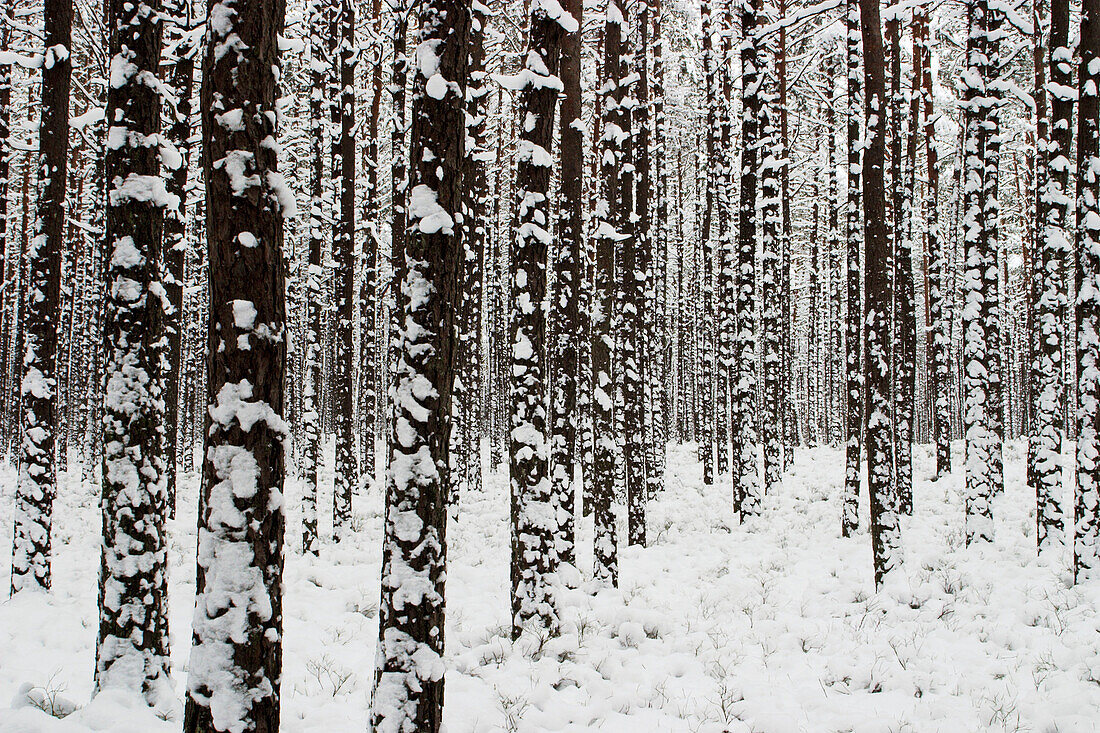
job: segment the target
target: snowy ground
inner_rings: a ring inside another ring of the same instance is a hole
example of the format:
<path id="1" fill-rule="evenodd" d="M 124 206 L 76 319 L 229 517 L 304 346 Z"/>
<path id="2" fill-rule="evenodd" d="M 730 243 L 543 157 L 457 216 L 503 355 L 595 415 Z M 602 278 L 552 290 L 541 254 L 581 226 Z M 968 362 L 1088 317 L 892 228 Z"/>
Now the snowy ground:
<path id="1" fill-rule="evenodd" d="M 482 496 L 464 497 L 461 518 L 449 527 L 446 724 L 450 733 L 505 731 L 652 731 L 792 733 L 796 731 L 1034 731 L 1041 733 L 1100 732 L 1100 584 L 1072 587 L 1065 558 L 1055 567 L 1034 560 L 1033 502 L 1025 491 L 1021 446 L 1006 449 L 1008 486 L 995 505 L 997 541 L 993 547 L 964 548 L 960 476 L 930 483 L 931 457 L 926 449 L 916 451 L 916 514 L 905 526 L 906 563 L 900 577 L 880 594 L 872 588 L 869 537 L 839 538 L 839 497 L 843 475 L 842 452 L 828 448 L 800 451 L 781 491 L 765 499 L 763 515 L 750 526 L 738 526 L 730 509 L 728 480 L 705 488 L 689 447 L 671 451 L 668 490 L 650 508 L 650 547 L 621 550 L 621 591 L 570 591 L 565 599 L 563 634 L 557 639 L 508 641 L 508 541 L 506 481 L 495 472 Z M 99 518 L 93 489 L 66 475 L 56 513 L 53 594 L 27 594 L 0 604 L 0 730 L 4 733 L 155 733 L 179 730 L 179 708 L 153 713 L 113 694 L 89 703 L 94 661 Z M 283 729 L 286 733 L 365 731 L 376 639 L 381 500 L 375 491 L 357 497 L 355 538 L 338 546 L 326 544 L 319 560 L 301 556 L 299 519 L 292 510 L 287 533 Z M 181 697 L 186 672 L 194 585 L 194 510 L 185 508 L 171 526 L 173 670 Z M 12 521 L 12 474 L 0 473 L 0 577 L 7 584 Z M 42 706 L 77 710 L 61 721 L 28 704 L 27 684 Z M 194 479 L 182 489 L 180 507 L 194 507 Z M 591 521 L 581 524 L 581 546 L 591 537 Z M 287 503 L 294 508 L 297 485 L 291 485 Z M 590 567 L 590 553 L 581 551 L 581 568 Z"/>

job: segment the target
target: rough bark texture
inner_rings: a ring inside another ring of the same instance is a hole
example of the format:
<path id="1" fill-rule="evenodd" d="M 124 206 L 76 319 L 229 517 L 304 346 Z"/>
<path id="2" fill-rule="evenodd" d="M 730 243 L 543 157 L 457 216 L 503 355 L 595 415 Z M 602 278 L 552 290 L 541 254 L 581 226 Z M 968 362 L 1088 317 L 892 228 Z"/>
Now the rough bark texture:
<path id="1" fill-rule="evenodd" d="M 286 317 L 284 299 L 283 217 L 293 213 L 293 199 L 277 168 L 276 128 L 277 76 L 279 68 L 278 36 L 283 25 L 285 7 L 280 0 L 210 0 L 202 74 L 203 167 L 206 183 L 210 323 L 207 356 L 208 411 L 199 517 L 197 595 L 184 724 L 185 733 L 224 731 L 278 733 L 282 655 L 282 612 L 284 443 L 289 434 L 283 418 L 286 357 Z"/>
<path id="2" fill-rule="evenodd" d="M 460 300 L 458 291 L 461 257 L 462 172 L 465 166 L 465 100 L 470 10 L 469 0 L 427 0 L 419 6 L 418 61 L 413 86 L 408 202 L 409 228 L 399 251 L 401 278 L 396 307 L 397 334 L 394 419 L 390 440 L 384 529 L 379 649 L 371 722 L 376 731 L 436 733 L 441 726 L 443 703 L 444 596 L 451 398 L 456 368 L 454 328 Z"/>

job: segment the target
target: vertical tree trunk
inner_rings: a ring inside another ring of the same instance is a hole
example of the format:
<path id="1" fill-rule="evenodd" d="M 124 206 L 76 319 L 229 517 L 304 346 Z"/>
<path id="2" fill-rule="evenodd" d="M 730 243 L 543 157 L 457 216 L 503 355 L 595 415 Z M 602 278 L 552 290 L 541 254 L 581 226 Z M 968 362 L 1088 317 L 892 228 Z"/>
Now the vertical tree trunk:
<path id="1" fill-rule="evenodd" d="M 760 162 L 762 235 L 761 244 L 761 321 L 763 336 L 763 368 L 764 378 L 762 427 L 760 437 L 763 445 L 764 467 L 764 492 L 775 491 L 781 478 L 780 391 L 781 347 L 779 288 L 780 282 L 781 216 L 780 183 L 782 160 L 781 141 L 777 125 L 775 99 L 769 91 L 760 107 L 759 133 L 763 158 Z M 773 53 L 776 63 L 776 73 L 785 72 L 785 43 L 779 42 Z"/>
<path id="2" fill-rule="evenodd" d="M 759 513 L 760 496 L 755 407 L 757 357 L 754 318 L 755 311 L 757 215 L 756 211 L 759 141 L 760 96 L 762 79 L 759 68 L 757 28 L 758 0 L 742 0 L 740 8 L 742 85 L 741 158 L 738 228 L 738 259 L 736 314 L 736 362 L 738 373 L 734 385 L 732 404 L 731 436 L 735 453 L 734 508 L 745 518 Z"/>
<path id="3" fill-rule="evenodd" d="M 1075 502 L 1074 577 L 1077 582 L 1100 577 L 1100 500 L 1098 431 L 1100 427 L 1100 380 L 1098 352 L 1100 348 L 1100 295 L 1096 284 L 1100 274 L 1100 132 L 1098 93 L 1100 83 L 1100 1 L 1084 0 L 1082 6 L 1079 51 L 1079 112 L 1077 134 L 1078 155 L 1077 160 L 1078 179 L 1076 248 L 1077 254 L 1077 307 L 1076 311 L 1078 388 L 1077 489 Z"/>
<path id="4" fill-rule="evenodd" d="M 556 570 L 557 506 L 547 471 L 547 430 L 544 398 L 546 339 L 545 311 L 541 306 L 546 294 L 546 257 L 551 238 L 549 227 L 551 216 L 549 192 L 553 161 L 551 153 L 557 97 L 563 86 L 558 74 L 562 33 L 578 31 L 577 21 L 552 0 L 533 0 L 526 63 L 516 79 L 520 113 L 525 121 L 518 143 L 517 190 L 519 226 L 511 259 L 511 394 L 510 471 L 513 515 L 511 525 L 512 635 L 515 639 L 528 623 L 555 632 L 558 621 L 550 591 L 551 575 Z"/>
<path id="5" fill-rule="evenodd" d="M 584 170 L 581 83 L 582 23 L 583 4 L 581 0 L 567 0 L 563 7 L 577 23 L 577 29 L 562 33 L 560 74 L 563 87 L 562 107 L 560 112 L 561 212 L 559 220 L 559 240 L 556 252 L 557 293 L 551 300 L 551 316 L 554 326 L 551 361 L 557 372 L 551 394 L 551 489 L 558 522 L 556 552 L 561 563 L 573 565 L 575 561 L 574 509 L 576 493 L 574 485 L 575 472 L 579 463 L 576 459 L 577 425 L 582 422 L 578 406 L 579 350 L 583 320 L 578 308 L 582 275 L 582 259 Z"/>
<path id="6" fill-rule="evenodd" d="M 354 79 L 357 54 L 354 38 L 354 11 L 350 0 L 340 0 L 338 18 L 339 44 L 334 63 L 334 74 L 339 80 L 339 96 L 336 100 L 339 126 L 333 132 L 339 163 L 332 172 L 334 184 L 338 186 L 338 208 L 333 240 L 333 250 L 335 269 L 335 361 L 333 379 L 333 398 L 335 446 L 333 517 L 333 539 L 338 542 L 350 532 L 353 493 L 358 484 L 358 469 L 353 434 L 353 334 L 355 283 L 354 235 L 355 231 L 355 188 Z"/>
<path id="7" fill-rule="evenodd" d="M 197 595 L 184 724 L 184 733 L 210 733 L 233 730 L 277 733 L 279 724 L 282 653 L 282 611 L 284 442 L 289 432 L 283 419 L 286 354 L 283 241 L 283 217 L 293 215 L 293 196 L 277 169 L 276 120 L 279 61 L 278 40 L 286 9 L 281 1 L 238 0 L 231 6 L 210 0 L 202 74 L 203 165 L 206 184 L 210 320 L 207 357 L 208 411 L 199 520 Z"/>
<path id="8" fill-rule="evenodd" d="M 22 341 L 17 352 L 23 354 L 20 379 L 22 436 L 15 500 L 15 522 L 11 584 L 12 593 L 31 588 L 50 589 L 51 579 L 51 545 L 52 509 L 57 487 L 54 448 L 57 425 L 55 363 L 58 334 L 61 264 L 65 220 L 70 87 L 72 70 L 71 51 L 72 0 L 46 0 L 44 7 L 44 32 L 45 54 L 42 76 L 41 118 L 39 129 L 39 182 L 34 237 L 25 249 L 27 273 L 22 328 Z"/>
<path id="9" fill-rule="evenodd" d="M 165 211 L 178 209 L 180 199 L 167 191 L 158 149 L 143 142 L 161 132 L 160 94 L 145 78 L 158 76 L 162 39 L 156 6 L 129 0 L 111 0 L 107 7 L 112 78 L 107 97 L 108 138 L 123 142 L 106 150 L 107 207 L 105 244 L 109 252 L 104 337 L 107 349 L 102 498 L 102 546 L 99 591 L 99 629 L 96 652 L 95 689 L 118 687 L 142 694 L 151 705 L 170 690 L 167 609 L 166 474 L 162 361 L 164 357 L 163 303 L 158 293 Z"/>
<path id="10" fill-rule="evenodd" d="M 858 100 L 860 93 L 859 63 L 860 51 L 860 9 L 857 0 L 846 0 L 847 136 L 847 204 L 845 222 L 846 252 L 846 327 L 845 350 L 847 400 L 846 405 L 846 468 L 842 507 L 842 535 L 846 537 L 854 533 L 859 523 L 858 513 L 860 477 L 860 446 L 864 419 L 862 354 L 863 344 L 863 308 L 861 298 L 861 274 L 862 268 L 860 218 L 860 186 L 861 174 Z"/>
<path id="11" fill-rule="evenodd" d="M 620 168 L 624 133 L 622 119 L 625 115 L 621 105 L 624 91 L 619 83 L 620 42 L 625 18 L 617 0 L 607 0 L 605 12 L 603 61 L 601 66 L 602 132 L 599 141 L 600 184 L 599 199 L 596 205 L 593 237 L 596 241 L 595 261 L 596 277 L 592 309 L 592 345 L 594 449 L 592 494 L 595 532 L 594 540 L 595 576 L 599 582 L 618 586 L 617 538 L 613 490 L 614 475 L 613 398 L 614 386 L 611 377 L 611 358 L 613 347 L 612 319 L 614 254 L 616 245 L 622 236 L 617 226 L 620 217 Z"/>
<path id="12" fill-rule="evenodd" d="M 886 93 L 885 84 L 885 61 L 882 41 L 878 0 L 860 0 L 860 18 L 865 76 L 865 126 L 867 143 L 864 154 L 862 186 L 864 205 L 866 273 L 865 283 L 866 335 L 866 383 L 868 487 L 875 582 L 880 585 L 888 572 L 900 562 L 899 550 L 900 534 L 893 476 L 892 413 L 890 401 L 893 389 L 893 376 L 890 366 L 891 345 L 889 315 L 892 301 L 884 174 Z"/>
<path id="13" fill-rule="evenodd" d="M 713 168 L 717 160 L 717 138 L 716 65 L 713 49 L 713 24 L 710 0 L 701 0 L 700 7 L 706 112 L 705 133 L 706 139 L 706 158 L 703 173 L 705 183 L 705 201 L 700 236 L 702 262 L 700 272 L 702 291 L 702 314 L 700 346 L 701 352 L 701 363 L 697 373 L 697 387 L 700 402 L 699 419 L 700 434 L 698 438 L 699 456 L 702 463 L 704 484 L 712 485 L 714 469 L 714 416 L 715 372 L 713 336 L 716 332 L 715 323 L 713 277 L 713 259 L 711 237 L 715 194 L 716 174 Z"/>
<path id="14" fill-rule="evenodd" d="M 1049 58 L 1043 57 L 1041 41 L 1037 46 L 1036 86 L 1037 114 L 1042 114 L 1041 73 L 1048 62 L 1050 73 L 1050 123 L 1038 126 L 1037 165 L 1042 183 L 1036 205 L 1038 235 L 1032 261 L 1033 276 L 1031 305 L 1033 330 L 1030 379 L 1032 416 L 1028 456 L 1028 486 L 1036 495 L 1037 551 L 1064 545 L 1064 514 L 1060 503 L 1062 484 L 1061 458 L 1063 426 L 1063 323 L 1066 300 L 1064 268 L 1068 251 L 1069 153 L 1072 143 L 1071 121 L 1073 108 L 1071 54 L 1068 44 L 1069 24 L 1069 5 L 1067 0 L 1050 0 Z"/>
<path id="15" fill-rule="evenodd" d="M 465 100 L 470 12 L 469 0 L 427 0 L 420 5 L 410 147 L 409 231 L 397 256 L 403 260 L 396 314 L 402 327 L 398 333 L 395 414 L 390 443 L 383 545 L 382 595 L 380 609 L 378 665 L 370 721 L 375 730 L 409 730 L 436 733 L 441 725 L 444 692 L 443 669 L 447 502 L 449 493 L 448 458 L 452 388 L 455 374 L 455 314 L 458 309 L 461 250 L 459 219 L 465 151 Z"/>

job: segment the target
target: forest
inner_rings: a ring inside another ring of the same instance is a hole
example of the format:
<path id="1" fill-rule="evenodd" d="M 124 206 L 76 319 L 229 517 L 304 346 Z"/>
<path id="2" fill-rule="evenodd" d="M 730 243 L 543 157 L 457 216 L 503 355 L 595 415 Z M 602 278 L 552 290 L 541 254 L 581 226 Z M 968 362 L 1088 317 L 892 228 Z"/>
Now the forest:
<path id="1" fill-rule="evenodd" d="M 1097 732 L 1100 718 L 1100 0 L 0 0 L 0 547 L 10 592 L 0 603 L 0 733 L 467 733 L 565 731 L 724 733 Z"/>

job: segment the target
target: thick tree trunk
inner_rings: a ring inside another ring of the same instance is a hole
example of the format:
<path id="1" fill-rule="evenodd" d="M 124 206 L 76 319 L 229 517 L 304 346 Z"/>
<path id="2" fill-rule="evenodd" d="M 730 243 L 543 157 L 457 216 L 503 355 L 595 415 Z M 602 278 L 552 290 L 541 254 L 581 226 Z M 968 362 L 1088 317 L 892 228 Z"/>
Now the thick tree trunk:
<path id="1" fill-rule="evenodd" d="M 208 410 L 199 519 L 197 594 L 184 723 L 185 733 L 239 730 L 278 733 L 282 655 L 282 612 L 284 443 L 289 431 L 283 419 L 286 354 L 286 317 L 284 301 L 283 217 L 293 215 L 293 196 L 277 170 L 276 121 L 279 61 L 278 40 L 286 11 L 282 1 L 237 0 L 229 12 L 209 15 L 202 73 L 203 166 L 206 185 L 210 320 L 207 356 Z M 209 11 L 227 8 L 216 0 L 210 0 Z"/>
<path id="2" fill-rule="evenodd" d="M 878 0 L 859 0 L 865 76 L 865 119 L 867 144 L 864 154 L 862 186 L 864 205 L 866 273 L 865 284 L 866 332 L 866 436 L 868 463 L 868 487 L 875 582 L 880 586 L 887 573 L 899 563 L 900 532 L 895 495 L 891 414 L 891 397 L 893 389 L 893 374 L 890 368 L 891 351 L 889 317 L 892 299 L 884 172 L 886 92 L 885 85 L 885 61 L 882 41 Z"/>
<path id="3" fill-rule="evenodd" d="M 71 72 L 71 30 L 73 11 L 72 0 L 46 0 L 44 11 L 44 40 L 46 50 L 42 75 L 41 118 L 39 128 L 39 186 L 33 239 L 24 248 L 27 272 L 21 339 L 17 352 L 22 354 L 20 379 L 22 436 L 15 499 L 15 521 L 11 584 L 12 593 L 31 588 L 50 589 L 51 579 L 51 535 L 53 503 L 57 488 L 54 454 L 57 421 L 56 353 L 58 338 L 61 266 L 65 218 Z"/>
<path id="4" fill-rule="evenodd" d="M 414 730 L 424 733 L 436 733 L 442 723 L 444 623 L 450 417 L 455 370 L 455 317 L 460 301 L 461 226 L 462 173 L 465 166 L 465 106 L 470 10 L 469 0 L 426 0 L 419 8 L 418 56 L 413 88 L 408 204 L 409 228 L 398 256 L 403 262 L 396 311 L 398 331 L 395 417 L 391 432 L 384 529 L 378 663 L 370 722 L 375 730 Z"/>
<path id="5" fill-rule="evenodd" d="M 167 603 L 167 543 L 164 525 L 168 506 L 164 422 L 164 307 L 159 292 L 165 212 L 178 210 L 180 199 L 166 189 L 158 149 L 143 142 L 161 132 L 160 95 L 144 78 L 158 75 L 161 50 L 161 32 L 154 5 L 128 0 L 111 0 L 107 7 L 111 64 L 116 71 L 106 97 L 110 139 L 123 141 L 106 149 L 107 210 L 106 214 L 107 292 L 104 337 L 107 349 L 102 496 L 102 545 L 99 591 L 99 632 L 97 640 L 95 682 L 97 691 L 115 686 L 144 695 L 151 705 L 170 690 Z"/>
<path id="6" fill-rule="evenodd" d="M 1100 100 L 1097 95 L 1100 84 L 1100 0 L 1083 0 L 1080 31 L 1079 101 L 1077 139 L 1078 152 L 1077 163 L 1078 178 L 1076 250 L 1077 254 L 1077 306 L 1076 311 L 1078 390 L 1077 487 L 1074 516 L 1074 577 L 1077 582 L 1100 577 L 1100 448 L 1097 441 L 1100 428 L 1100 296 L 1096 283 L 1100 277 L 1100 134 Z"/>

